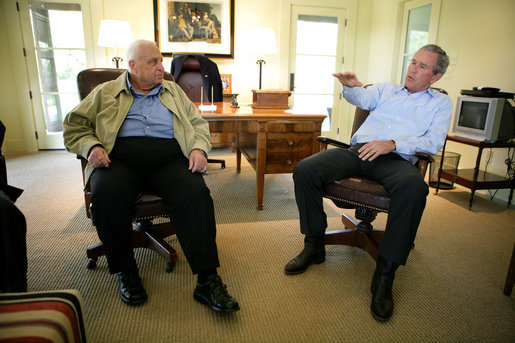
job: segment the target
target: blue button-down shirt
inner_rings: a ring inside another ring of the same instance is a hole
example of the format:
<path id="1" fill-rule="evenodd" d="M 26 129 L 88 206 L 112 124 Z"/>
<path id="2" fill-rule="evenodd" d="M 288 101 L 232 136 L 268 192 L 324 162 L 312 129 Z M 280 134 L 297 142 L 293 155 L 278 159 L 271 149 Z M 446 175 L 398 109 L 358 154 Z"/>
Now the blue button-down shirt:
<path id="1" fill-rule="evenodd" d="M 342 94 L 348 102 L 363 109 L 371 111 L 367 119 L 352 137 L 351 144 L 364 143 L 376 140 L 395 140 L 396 148 L 395 153 L 414 163 L 418 159 L 414 156 L 416 152 L 425 152 L 431 154 L 435 154 L 442 148 L 449 130 L 453 107 L 452 102 L 448 96 L 432 89 L 411 94 L 401 85 L 395 85 L 387 83 L 381 83 L 367 88 L 357 87 L 343 87 Z"/>
<path id="2" fill-rule="evenodd" d="M 138 92 L 134 89 L 129 80 L 129 74 L 127 74 L 127 85 L 134 99 L 127 115 L 118 133 L 118 137 L 128 137 L 143 136 L 161 138 L 174 138 L 173 125 L 173 115 L 171 111 L 162 104 L 158 97 L 159 93 L 162 88 L 162 84 L 155 87 L 150 93 L 146 94 Z"/>

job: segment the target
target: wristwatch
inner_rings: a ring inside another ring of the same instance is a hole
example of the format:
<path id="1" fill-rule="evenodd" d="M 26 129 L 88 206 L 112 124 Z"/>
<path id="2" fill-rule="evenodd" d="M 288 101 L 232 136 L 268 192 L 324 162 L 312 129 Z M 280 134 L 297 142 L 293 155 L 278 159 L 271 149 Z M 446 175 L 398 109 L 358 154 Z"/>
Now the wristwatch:
<path id="1" fill-rule="evenodd" d="M 199 148 L 195 148 L 194 150 L 198 150 L 203 154 L 206 159 L 208 158 L 208 157 L 207 153 L 203 150 Z"/>

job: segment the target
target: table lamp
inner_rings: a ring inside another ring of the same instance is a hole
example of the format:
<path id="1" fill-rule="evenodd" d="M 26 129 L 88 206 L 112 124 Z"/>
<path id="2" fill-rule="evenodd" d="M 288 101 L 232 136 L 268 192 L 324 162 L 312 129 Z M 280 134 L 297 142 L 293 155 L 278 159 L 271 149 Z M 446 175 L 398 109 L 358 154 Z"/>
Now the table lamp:
<path id="1" fill-rule="evenodd" d="M 118 56 L 118 48 L 125 48 L 129 46 L 133 39 L 132 34 L 131 28 L 129 22 L 125 21 L 113 20 L 102 20 L 100 24 L 99 36 L 97 42 L 98 46 L 110 48 L 115 48 L 115 55 L 112 59 L 116 66 L 116 68 L 119 68 L 119 63 L 124 60 Z"/>
<path id="2" fill-rule="evenodd" d="M 260 56 L 270 54 L 277 54 L 277 49 L 275 35 L 274 30 L 270 28 L 257 27 L 250 30 L 249 35 L 249 42 L 253 42 L 251 46 L 252 51 L 256 53 Z M 267 63 L 263 58 L 259 58 L 255 64 L 259 64 L 259 88 L 261 91 L 262 85 L 262 65 Z"/>

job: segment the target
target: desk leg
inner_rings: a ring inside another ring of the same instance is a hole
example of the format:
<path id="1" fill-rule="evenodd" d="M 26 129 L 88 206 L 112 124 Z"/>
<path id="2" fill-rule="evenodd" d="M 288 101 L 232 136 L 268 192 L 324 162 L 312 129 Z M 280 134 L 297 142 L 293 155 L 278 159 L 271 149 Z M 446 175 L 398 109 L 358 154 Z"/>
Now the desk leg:
<path id="1" fill-rule="evenodd" d="M 241 151 L 237 146 L 236 151 L 237 164 L 236 169 L 237 173 L 240 173 L 241 171 Z"/>
<path id="2" fill-rule="evenodd" d="M 265 178 L 267 149 L 266 144 L 266 138 L 267 122 L 258 122 L 258 126 L 259 128 L 257 137 L 256 160 L 257 158 L 256 165 L 257 189 L 257 210 L 263 210 L 264 181 Z"/>

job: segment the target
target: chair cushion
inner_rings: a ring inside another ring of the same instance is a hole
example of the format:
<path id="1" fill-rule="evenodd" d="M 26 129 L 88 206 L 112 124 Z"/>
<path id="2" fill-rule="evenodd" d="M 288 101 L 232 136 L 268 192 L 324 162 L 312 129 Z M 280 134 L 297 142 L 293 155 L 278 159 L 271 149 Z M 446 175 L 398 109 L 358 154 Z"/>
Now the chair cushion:
<path id="1" fill-rule="evenodd" d="M 324 186 L 324 197 L 331 199 L 337 206 L 347 208 L 354 208 L 358 206 L 362 206 L 384 212 L 388 211 L 390 203 L 390 197 L 382 185 L 369 179 L 360 177 L 347 177 L 328 184 Z"/>
<path id="2" fill-rule="evenodd" d="M 79 292 L 75 290 L 60 290 L 58 291 L 30 292 L 26 293 L 8 293 L 0 294 L 0 341 L 16 342 L 86 342 L 85 328 L 83 320 L 82 300 Z"/>
<path id="3" fill-rule="evenodd" d="M 135 212 L 132 218 L 136 220 L 144 219 L 148 219 L 160 217 L 168 216 L 167 210 L 164 201 L 160 197 L 153 193 L 144 192 L 140 196 L 136 201 L 135 205 Z"/>

